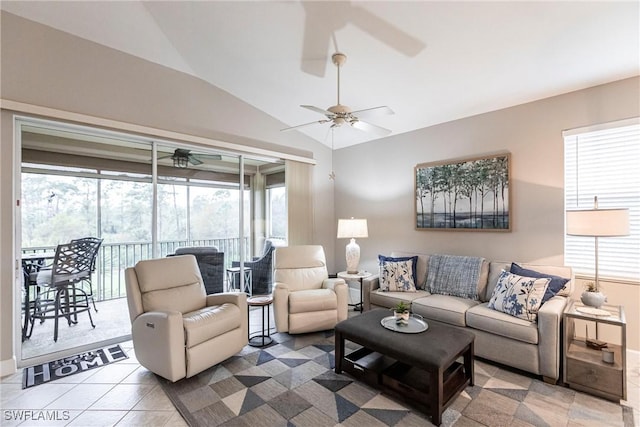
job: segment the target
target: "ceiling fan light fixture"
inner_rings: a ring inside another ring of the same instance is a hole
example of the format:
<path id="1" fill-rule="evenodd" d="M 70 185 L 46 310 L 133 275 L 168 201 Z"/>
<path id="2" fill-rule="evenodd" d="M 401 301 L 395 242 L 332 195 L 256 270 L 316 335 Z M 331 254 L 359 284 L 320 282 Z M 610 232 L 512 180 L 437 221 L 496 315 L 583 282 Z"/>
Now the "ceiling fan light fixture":
<path id="1" fill-rule="evenodd" d="M 170 158 L 172 158 L 174 167 L 183 169 L 188 167 L 188 156 L 183 156 L 176 153 Z"/>
<path id="2" fill-rule="evenodd" d="M 304 108 L 325 115 L 324 119 L 282 129 L 282 131 L 297 129 L 311 125 L 332 122 L 331 128 L 341 127 L 345 123 L 351 125 L 353 128 L 382 136 L 390 134 L 390 130 L 359 120 L 359 114 L 367 115 L 372 114 L 395 114 L 388 106 L 381 106 L 354 111 L 349 107 L 340 103 L 340 69 L 345 63 L 347 59 L 346 55 L 337 51 L 332 56 L 332 61 L 337 69 L 337 104 L 325 109 L 309 105 L 300 105 Z"/>

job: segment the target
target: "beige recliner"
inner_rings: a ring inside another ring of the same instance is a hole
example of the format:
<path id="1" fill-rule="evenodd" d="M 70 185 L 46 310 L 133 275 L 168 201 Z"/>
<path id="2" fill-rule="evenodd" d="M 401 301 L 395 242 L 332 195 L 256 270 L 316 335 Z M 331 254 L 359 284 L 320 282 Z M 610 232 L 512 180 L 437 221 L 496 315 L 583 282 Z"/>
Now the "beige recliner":
<path id="1" fill-rule="evenodd" d="M 278 332 L 287 332 L 293 334 L 332 329 L 338 322 L 347 318 L 348 306 L 348 289 L 344 279 L 329 279 L 323 247 L 318 245 L 280 247 L 275 250 L 274 287 L 273 295 L 275 323 Z"/>
<path id="2" fill-rule="evenodd" d="M 133 268 L 126 268 L 125 274 L 129 312 L 132 325 L 132 337 L 136 356 L 141 365 L 153 372 L 173 382 L 186 377 L 190 377 L 226 359 L 240 351 L 248 342 L 248 309 L 245 293 L 224 293 L 207 295 L 195 256 L 183 255 L 165 258 L 139 261 Z"/>

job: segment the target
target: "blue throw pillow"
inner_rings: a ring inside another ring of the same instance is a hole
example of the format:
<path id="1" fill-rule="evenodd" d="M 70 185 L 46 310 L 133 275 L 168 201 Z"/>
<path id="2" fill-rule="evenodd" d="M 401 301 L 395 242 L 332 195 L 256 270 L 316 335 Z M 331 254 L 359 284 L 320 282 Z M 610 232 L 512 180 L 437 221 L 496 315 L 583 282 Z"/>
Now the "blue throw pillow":
<path id="1" fill-rule="evenodd" d="M 547 278 L 551 279 L 549 284 L 542 299 L 542 303 L 544 303 L 561 291 L 569 279 L 563 278 L 559 276 L 538 272 L 537 271 L 524 268 L 515 263 L 512 263 L 510 269 L 510 273 L 522 276 L 537 278 Z"/>
<path id="2" fill-rule="evenodd" d="M 412 266 L 412 273 L 414 284 L 418 285 L 416 267 L 418 258 L 417 256 L 395 257 L 388 257 L 383 255 L 379 255 L 379 266 L 384 262 L 390 262 L 409 261 L 413 261 Z"/>

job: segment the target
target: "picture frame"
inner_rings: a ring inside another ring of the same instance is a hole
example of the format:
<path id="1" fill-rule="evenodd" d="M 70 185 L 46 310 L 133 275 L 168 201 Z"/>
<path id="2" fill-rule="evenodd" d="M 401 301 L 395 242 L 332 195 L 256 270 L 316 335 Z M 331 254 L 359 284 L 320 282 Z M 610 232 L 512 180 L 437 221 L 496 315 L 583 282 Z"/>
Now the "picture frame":
<path id="1" fill-rule="evenodd" d="M 500 153 L 486 156 L 417 164 L 414 170 L 415 186 L 414 210 L 415 229 L 420 230 L 475 231 L 494 231 L 507 232 L 511 231 L 512 218 L 511 205 L 510 153 Z"/>

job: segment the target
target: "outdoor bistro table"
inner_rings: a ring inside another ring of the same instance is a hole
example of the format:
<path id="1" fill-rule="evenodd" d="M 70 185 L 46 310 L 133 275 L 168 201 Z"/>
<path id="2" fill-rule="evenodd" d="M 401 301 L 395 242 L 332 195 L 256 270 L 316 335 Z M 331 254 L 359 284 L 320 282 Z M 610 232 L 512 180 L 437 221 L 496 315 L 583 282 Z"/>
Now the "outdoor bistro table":
<path id="1" fill-rule="evenodd" d="M 21 260 L 23 272 L 24 302 L 24 321 L 22 329 L 22 341 L 30 338 L 30 334 L 28 334 L 28 330 L 31 320 L 31 310 L 35 308 L 30 297 L 30 290 L 32 286 L 37 286 L 36 275 L 45 265 L 46 260 L 54 259 L 55 255 L 55 252 L 42 252 L 40 253 L 31 253 L 22 255 Z"/>

